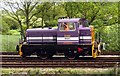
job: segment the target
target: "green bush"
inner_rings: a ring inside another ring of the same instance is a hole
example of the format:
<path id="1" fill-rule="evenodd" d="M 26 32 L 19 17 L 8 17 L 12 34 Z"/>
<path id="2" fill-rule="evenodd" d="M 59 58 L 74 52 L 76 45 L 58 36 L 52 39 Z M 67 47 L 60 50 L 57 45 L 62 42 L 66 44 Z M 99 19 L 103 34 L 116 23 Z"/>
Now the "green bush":
<path id="1" fill-rule="evenodd" d="M 58 22 L 56 20 L 52 20 L 50 21 L 46 21 L 45 23 L 45 27 L 52 27 L 57 26 Z"/>
<path id="2" fill-rule="evenodd" d="M 15 51 L 16 50 L 16 46 L 19 42 L 19 40 L 20 36 L 18 35 L 1 35 L 0 38 L 1 36 L 2 44 L 1 42 L 2 46 L 2 51 Z"/>
<path id="3" fill-rule="evenodd" d="M 19 33 L 17 30 L 11 30 L 7 32 L 6 35 L 20 35 L 20 31 Z"/>

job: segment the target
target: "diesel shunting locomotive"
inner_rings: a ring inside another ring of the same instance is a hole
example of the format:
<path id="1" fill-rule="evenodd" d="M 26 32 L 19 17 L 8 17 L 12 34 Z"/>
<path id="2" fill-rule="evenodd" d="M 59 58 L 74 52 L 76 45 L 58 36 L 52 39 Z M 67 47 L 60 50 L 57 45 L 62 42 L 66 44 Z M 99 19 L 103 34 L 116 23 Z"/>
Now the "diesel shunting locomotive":
<path id="1" fill-rule="evenodd" d="M 63 18 L 58 20 L 58 28 L 37 28 L 27 29 L 26 32 L 26 41 L 18 43 L 20 44 L 18 45 L 17 46 L 17 51 L 19 51 L 20 56 L 23 57 L 29 56 L 33 54 L 33 53 L 35 54 L 42 59 L 45 59 L 50 58 L 54 55 L 56 55 L 62 53 L 69 59 L 75 59 L 79 57 L 81 54 L 81 56 L 90 55 L 94 58 L 95 58 L 99 55 L 101 51 L 100 52 L 99 42 L 96 42 L 95 37 L 94 28 L 93 26 L 89 26 L 88 20 L 87 20 L 83 18 Z"/>

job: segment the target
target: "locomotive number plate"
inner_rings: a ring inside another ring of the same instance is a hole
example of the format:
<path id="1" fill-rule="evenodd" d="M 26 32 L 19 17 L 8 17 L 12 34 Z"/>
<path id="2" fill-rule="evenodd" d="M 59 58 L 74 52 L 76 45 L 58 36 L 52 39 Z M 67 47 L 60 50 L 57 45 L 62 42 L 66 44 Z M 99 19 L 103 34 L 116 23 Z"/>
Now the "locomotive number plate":
<path id="1" fill-rule="evenodd" d="M 65 40 L 70 40 L 71 35 L 64 35 Z"/>
<path id="2" fill-rule="evenodd" d="M 65 40 L 69 40 L 71 38 L 69 37 L 65 37 Z"/>

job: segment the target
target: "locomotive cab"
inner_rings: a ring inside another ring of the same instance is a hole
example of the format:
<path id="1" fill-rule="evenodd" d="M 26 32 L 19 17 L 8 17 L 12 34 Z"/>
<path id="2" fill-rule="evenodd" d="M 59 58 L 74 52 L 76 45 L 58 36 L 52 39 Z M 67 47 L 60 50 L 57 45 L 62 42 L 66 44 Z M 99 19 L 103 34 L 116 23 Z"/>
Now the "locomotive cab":
<path id="1" fill-rule="evenodd" d="M 78 32 L 79 34 L 78 29 L 78 24 L 76 21 L 72 21 L 77 19 L 60 19 L 59 21 L 58 19 L 58 24 L 57 37 L 57 44 L 64 44 L 62 45 L 68 44 L 66 45 L 70 44 L 68 45 L 74 44 L 78 44 L 79 43 L 79 39 L 78 34 L 79 36 Z"/>

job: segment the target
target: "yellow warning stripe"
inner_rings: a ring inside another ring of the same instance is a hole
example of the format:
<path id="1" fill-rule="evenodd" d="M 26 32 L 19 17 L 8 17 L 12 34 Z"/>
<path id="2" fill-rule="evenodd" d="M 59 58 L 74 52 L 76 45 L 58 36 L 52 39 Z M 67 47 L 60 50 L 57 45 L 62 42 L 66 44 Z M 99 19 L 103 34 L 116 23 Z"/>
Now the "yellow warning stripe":
<path id="1" fill-rule="evenodd" d="M 94 46 L 95 38 L 94 33 L 95 35 L 94 31 L 94 27 L 92 26 L 90 26 L 91 30 L 92 42 L 92 54 L 93 58 L 96 58 L 96 50 L 94 54 L 94 52 L 95 48 L 94 50 L 95 44 Z"/>
<path id="2" fill-rule="evenodd" d="M 23 54 L 21 49 L 22 45 L 21 43 L 19 46 L 19 55 L 22 56 Z"/>

